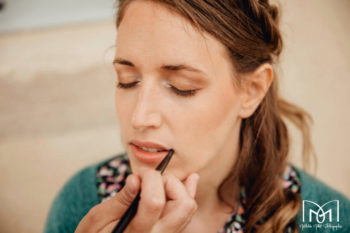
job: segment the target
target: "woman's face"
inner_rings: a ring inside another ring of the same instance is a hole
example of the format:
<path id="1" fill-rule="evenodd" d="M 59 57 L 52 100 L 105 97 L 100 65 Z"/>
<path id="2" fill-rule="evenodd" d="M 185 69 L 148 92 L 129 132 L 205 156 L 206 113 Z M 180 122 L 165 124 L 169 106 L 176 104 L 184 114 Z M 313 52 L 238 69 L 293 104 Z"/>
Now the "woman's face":
<path id="1" fill-rule="evenodd" d="M 178 178 L 183 179 L 191 172 L 205 173 L 210 172 L 221 172 L 232 167 L 237 151 L 240 122 L 239 112 L 242 97 L 239 90 L 234 87 L 231 65 L 223 45 L 208 34 L 202 34 L 197 31 L 185 19 L 162 6 L 148 1 L 134 1 L 127 8 L 123 19 L 118 30 L 116 46 L 116 54 L 114 62 L 119 84 L 116 90 L 116 106 L 122 134 L 122 141 L 128 154 L 133 172 L 138 173 L 140 167 L 155 167 L 167 153 L 166 151 L 155 152 L 151 150 L 173 148 L 175 153 L 166 171 L 175 174 Z"/>

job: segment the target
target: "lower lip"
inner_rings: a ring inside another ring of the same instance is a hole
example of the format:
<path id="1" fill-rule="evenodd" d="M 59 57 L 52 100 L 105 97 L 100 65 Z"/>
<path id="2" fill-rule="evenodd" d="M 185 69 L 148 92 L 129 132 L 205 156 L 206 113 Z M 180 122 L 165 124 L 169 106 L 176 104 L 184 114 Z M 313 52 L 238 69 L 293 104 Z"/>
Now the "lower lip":
<path id="1" fill-rule="evenodd" d="M 138 147 L 132 144 L 130 144 L 132 153 L 135 157 L 137 159 L 142 162 L 147 163 L 154 163 L 159 162 L 167 155 L 168 151 L 154 152 L 149 152 L 145 151 Z"/>

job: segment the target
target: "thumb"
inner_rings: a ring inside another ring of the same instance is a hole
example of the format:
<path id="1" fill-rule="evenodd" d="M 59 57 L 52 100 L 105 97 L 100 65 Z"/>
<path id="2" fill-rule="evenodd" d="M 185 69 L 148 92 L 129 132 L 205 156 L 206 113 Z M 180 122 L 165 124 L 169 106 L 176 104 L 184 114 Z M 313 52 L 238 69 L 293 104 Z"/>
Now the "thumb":
<path id="1" fill-rule="evenodd" d="M 113 197 L 110 199 L 113 199 L 113 202 L 116 202 L 121 206 L 118 208 L 123 209 L 127 209 L 136 196 L 140 189 L 140 180 L 138 176 L 132 174 L 127 177 L 126 182 L 122 190 L 119 192 Z"/>
<path id="2" fill-rule="evenodd" d="M 123 189 L 114 196 L 108 200 L 97 205 L 90 209 L 87 215 L 82 219 L 77 228 L 75 232 L 77 233 L 84 232 L 99 232 L 105 227 L 115 221 L 120 219 L 137 194 L 140 189 L 140 179 L 135 175 L 129 175 L 123 188 Z"/>

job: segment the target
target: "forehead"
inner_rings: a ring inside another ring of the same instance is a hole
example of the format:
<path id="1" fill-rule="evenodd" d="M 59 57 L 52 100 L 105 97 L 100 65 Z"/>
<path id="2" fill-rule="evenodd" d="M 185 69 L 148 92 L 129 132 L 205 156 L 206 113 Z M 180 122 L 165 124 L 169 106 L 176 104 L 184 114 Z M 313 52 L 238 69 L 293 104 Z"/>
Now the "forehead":
<path id="1" fill-rule="evenodd" d="M 220 63 L 227 62 L 226 55 L 226 49 L 220 42 L 207 33 L 201 33 L 196 29 L 182 16 L 157 3 L 150 1 L 133 1 L 127 7 L 124 13 L 124 17 L 118 29 L 116 48 L 117 47 L 117 56 L 134 61 L 136 65 L 149 67 L 160 65 L 166 63 L 188 63 L 193 64 L 210 74 L 215 72 L 214 68 Z"/>

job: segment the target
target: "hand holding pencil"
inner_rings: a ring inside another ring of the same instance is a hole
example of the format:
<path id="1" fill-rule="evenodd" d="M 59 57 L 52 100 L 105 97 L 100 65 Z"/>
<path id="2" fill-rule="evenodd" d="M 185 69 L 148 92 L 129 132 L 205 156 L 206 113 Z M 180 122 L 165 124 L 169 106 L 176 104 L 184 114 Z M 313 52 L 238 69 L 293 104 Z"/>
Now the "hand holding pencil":
<path id="1" fill-rule="evenodd" d="M 121 232 L 127 233 L 139 233 L 181 232 L 185 227 L 195 212 L 197 207 L 194 199 L 198 178 L 197 174 L 190 174 L 184 182 L 182 182 L 174 176 L 170 174 L 162 176 L 160 172 L 155 170 L 147 169 L 140 176 L 130 175 L 127 179 L 124 188 L 112 198 L 92 208 L 79 224 L 75 232 L 77 233 L 84 232 L 105 232 L 111 233 L 115 228 L 138 194 L 141 189 L 140 199 L 135 217 L 128 223 L 126 229 Z"/>

